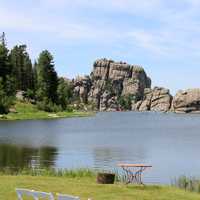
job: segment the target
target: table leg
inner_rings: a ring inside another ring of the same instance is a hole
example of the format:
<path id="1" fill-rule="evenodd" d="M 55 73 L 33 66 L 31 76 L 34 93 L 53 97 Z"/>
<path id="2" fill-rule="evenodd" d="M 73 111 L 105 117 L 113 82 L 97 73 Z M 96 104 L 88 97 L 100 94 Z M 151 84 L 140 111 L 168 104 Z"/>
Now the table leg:
<path id="1" fill-rule="evenodd" d="M 144 185 L 142 181 L 142 174 L 146 169 L 146 167 L 141 167 L 135 174 L 137 181 L 138 184 L 140 184 Z"/>
<path id="2" fill-rule="evenodd" d="M 127 179 L 126 184 L 135 183 L 139 184 L 144 185 L 142 181 L 142 174 L 146 169 L 146 167 L 140 167 L 140 169 L 136 171 L 133 169 L 131 169 L 124 167 L 121 168 L 125 171 L 125 178 Z"/>

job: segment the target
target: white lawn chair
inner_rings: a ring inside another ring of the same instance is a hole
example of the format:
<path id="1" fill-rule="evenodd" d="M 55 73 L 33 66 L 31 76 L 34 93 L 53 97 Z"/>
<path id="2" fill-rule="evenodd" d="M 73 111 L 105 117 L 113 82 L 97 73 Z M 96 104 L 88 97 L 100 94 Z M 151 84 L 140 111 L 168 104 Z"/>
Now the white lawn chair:
<path id="1" fill-rule="evenodd" d="M 35 200 L 43 199 L 45 198 L 50 200 L 54 200 L 54 198 L 52 193 L 41 192 L 32 190 L 24 189 L 16 189 L 17 194 L 18 198 L 18 200 L 23 200 L 23 198 L 21 198 L 25 195 L 31 197 Z"/>
<path id="2" fill-rule="evenodd" d="M 58 200 L 80 200 L 80 198 L 78 197 L 73 196 L 69 195 L 61 194 L 57 194 Z"/>

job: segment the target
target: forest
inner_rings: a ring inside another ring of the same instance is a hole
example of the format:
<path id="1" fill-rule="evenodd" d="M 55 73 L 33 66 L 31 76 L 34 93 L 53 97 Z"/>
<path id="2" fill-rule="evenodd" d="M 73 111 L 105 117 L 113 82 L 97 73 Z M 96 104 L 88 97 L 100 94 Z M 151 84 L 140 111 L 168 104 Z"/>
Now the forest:
<path id="1" fill-rule="evenodd" d="M 61 111 L 66 110 L 70 98 L 72 94 L 70 85 L 68 81 L 61 77 L 58 77 L 55 67 L 53 56 L 48 50 L 45 50 L 40 53 L 38 58 L 33 64 L 27 50 L 27 46 L 23 44 L 24 45 L 17 45 L 10 49 L 7 48 L 5 33 L 0 36 L 0 114 L 5 114 L 9 113 L 10 107 L 15 103 L 17 92 L 21 91 L 24 98 L 25 99 L 34 104 L 37 105 L 38 109 L 49 112 L 57 112 Z"/>

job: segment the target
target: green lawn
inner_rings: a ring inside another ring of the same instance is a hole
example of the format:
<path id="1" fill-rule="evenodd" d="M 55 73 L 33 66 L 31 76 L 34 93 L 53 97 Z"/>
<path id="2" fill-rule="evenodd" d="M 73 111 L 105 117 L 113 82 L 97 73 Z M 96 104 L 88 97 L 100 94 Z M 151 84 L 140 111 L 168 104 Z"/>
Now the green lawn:
<path id="1" fill-rule="evenodd" d="M 200 195 L 195 193 L 186 192 L 183 190 L 165 186 L 127 186 L 122 184 L 108 185 L 99 185 L 95 183 L 95 178 L 89 177 L 76 178 L 62 177 L 28 176 L 21 175 L 17 176 L 12 176 L 0 175 L 0 200 L 14 200 L 18 198 L 16 198 L 15 189 L 16 187 L 21 188 L 25 188 L 43 191 L 57 193 L 64 193 L 79 196 L 81 200 L 85 200 L 90 197 L 94 200 L 196 200 L 200 199 Z"/>
<path id="2" fill-rule="evenodd" d="M 74 112 L 70 112 L 64 111 L 66 112 L 50 113 L 38 110 L 36 106 L 29 103 L 17 102 L 16 103 L 14 107 L 17 112 L 15 113 L 10 113 L 6 115 L 1 116 L 0 119 L 1 120 L 17 120 L 36 119 L 50 119 L 57 118 L 76 117 L 81 117 L 90 116 L 94 113 L 84 112 L 77 112 L 79 111 Z"/>

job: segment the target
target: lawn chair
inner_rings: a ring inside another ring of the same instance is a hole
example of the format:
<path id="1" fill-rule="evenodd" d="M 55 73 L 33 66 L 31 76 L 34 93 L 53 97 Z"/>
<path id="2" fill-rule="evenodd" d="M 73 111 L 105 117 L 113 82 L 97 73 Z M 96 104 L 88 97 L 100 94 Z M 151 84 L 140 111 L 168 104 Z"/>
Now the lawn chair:
<path id="1" fill-rule="evenodd" d="M 62 194 L 57 194 L 58 200 L 80 200 L 80 198 L 78 197 L 68 195 Z"/>
<path id="2" fill-rule="evenodd" d="M 35 200 L 43 199 L 45 198 L 50 200 L 54 200 L 54 198 L 52 193 L 41 192 L 32 190 L 24 189 L 16 189 L 17 194 L 18 198 L 18 200 L 23 200 L 23 198 L 21 198 L 25 195 L 31 197 Z"/>

